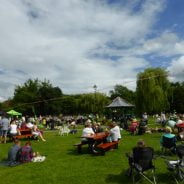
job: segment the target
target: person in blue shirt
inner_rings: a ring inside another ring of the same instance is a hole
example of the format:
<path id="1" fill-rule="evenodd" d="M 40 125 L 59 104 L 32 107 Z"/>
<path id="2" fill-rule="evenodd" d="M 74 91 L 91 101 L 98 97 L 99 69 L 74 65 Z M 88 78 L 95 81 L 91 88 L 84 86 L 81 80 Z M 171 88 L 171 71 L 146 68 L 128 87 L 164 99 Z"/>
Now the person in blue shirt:
<path id="1" fill-rule="evenodd" d="M 15 166 L 19 164 L 20 164 L 20 156 L 21 144 L 19 140 L 15 140 L 14 143 L 14 145 L 9 149 L 8 154 L 8 166 Z"/>

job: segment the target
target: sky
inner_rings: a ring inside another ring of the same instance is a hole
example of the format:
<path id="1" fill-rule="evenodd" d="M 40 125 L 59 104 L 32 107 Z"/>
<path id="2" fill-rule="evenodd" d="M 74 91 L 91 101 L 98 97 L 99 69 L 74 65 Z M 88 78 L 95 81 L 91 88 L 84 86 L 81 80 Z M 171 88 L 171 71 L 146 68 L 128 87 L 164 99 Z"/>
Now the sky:
<path id="1" fill-rule="evenodd" d="M 170 80 L 174 82 L 184 80 L 184 0 L 0 0 L 0 102 L 12 97 L 16 86 L 24 84 L 29 78 L 33 79 L 48 80 L 55 86 L 59 86 L 65 94 L 85 93 L 94 91 L 93 86 L 97 84 L 97 91 L 102 92 L 107 94 L 116 84 L 125 85 L 130 89 L 135 90 L 136 84 L 136 77 L 138 73 L 149 67 L 162 67 L 168 71 Z"/>

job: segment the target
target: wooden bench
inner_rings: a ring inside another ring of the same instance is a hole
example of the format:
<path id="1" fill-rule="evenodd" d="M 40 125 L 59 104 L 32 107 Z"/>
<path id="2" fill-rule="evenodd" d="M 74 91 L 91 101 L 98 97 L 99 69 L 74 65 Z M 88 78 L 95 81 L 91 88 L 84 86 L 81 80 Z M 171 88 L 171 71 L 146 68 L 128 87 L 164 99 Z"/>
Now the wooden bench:
<path id="1" fill-rule="evenodd" d="M 118 149 L 118 147 L 119 141 L 115 141 L 113 142 L 109 142 L 100 144 L 96 146 L 100 151 L 101 155 L 105 155 L 105 152 L 111 149 Z"/>
<path id="2" fill-rule="evenodd" d="M 25 138 L 29 138 L 33 137 L 32 130 L 30 129 L 19 129 L 20 135 L 13 136 L 13 139 L 18 139 Z"/>
<path id="3" fill-rule="evenodd" d="M 82 146 L 88 144 L 87 142 L 83 142 L 73 145 L 77 147 L 77 149 L 78 153 L 82 153 Z"/>

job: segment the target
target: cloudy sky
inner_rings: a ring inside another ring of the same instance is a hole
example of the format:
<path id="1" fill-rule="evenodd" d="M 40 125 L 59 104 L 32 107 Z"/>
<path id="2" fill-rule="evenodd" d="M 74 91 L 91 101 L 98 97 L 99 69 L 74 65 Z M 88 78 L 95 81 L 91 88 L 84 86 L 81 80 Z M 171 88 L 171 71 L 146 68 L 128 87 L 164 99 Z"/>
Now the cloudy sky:
<path id="1" fill-rule="evenodd" d="M 135 89 L 136 74 L 148 67 L 163 67 L 169 71 L 170 79 L 174 81 L 180 81 L 184 80 L 184 14 L 184 0 L 70 0 L 0 0 L 0 101 L 13 96 L 15 86 L 23 84 L 29 78 L 33 79 L 37 78 L 41 80 L 48 79 L 54 86 L 58 86 L 66 93 L 72 94 L 77 93 L 92 92 L 94 83 L 98 86 L 98 91 L 107 93 L 116 84 L 120 84 L 125 85 L 131 89 Z"/>

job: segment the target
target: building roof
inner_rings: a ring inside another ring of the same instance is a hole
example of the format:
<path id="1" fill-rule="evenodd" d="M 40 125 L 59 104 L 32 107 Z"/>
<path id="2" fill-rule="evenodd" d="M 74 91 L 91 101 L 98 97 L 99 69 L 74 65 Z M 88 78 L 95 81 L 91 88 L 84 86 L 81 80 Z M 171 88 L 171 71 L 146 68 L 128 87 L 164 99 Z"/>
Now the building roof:
<path id="1" fill-rule="evenodd" d="M 116 97 L 112 102 L 112 103 L 107 106 L 108 108 L 115 107 L 133 107 L 135 106 L 127 102 L 123 99 L 119 97 Z"/>

